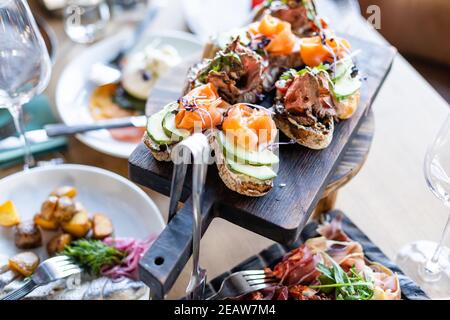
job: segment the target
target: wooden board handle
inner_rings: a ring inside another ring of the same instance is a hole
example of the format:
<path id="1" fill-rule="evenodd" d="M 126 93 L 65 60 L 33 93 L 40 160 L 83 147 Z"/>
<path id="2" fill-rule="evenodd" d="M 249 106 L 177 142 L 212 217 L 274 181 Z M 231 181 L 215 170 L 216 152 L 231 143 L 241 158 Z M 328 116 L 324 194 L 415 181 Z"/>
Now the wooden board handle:
<path id="1" fill-rule="evenodd" d="M 140 278 L 150 289 L 151 295 L 153 299 L 163 299 L 165 295 L 171 288 L 188 261 L 192 253 L 192 241 L 193 237 L 192 230 L 193 217 L 192 206 L 192 198 L 189 198 L 182 209 L 178 211 L 174 218 L 173 218 L 150 248 L 144 255 L 140 262 L 139 268 Z M 214 217 L 213 202 L 208 201 L 208 191 L 203 194 L 202 213 L 202 236 Z"/>

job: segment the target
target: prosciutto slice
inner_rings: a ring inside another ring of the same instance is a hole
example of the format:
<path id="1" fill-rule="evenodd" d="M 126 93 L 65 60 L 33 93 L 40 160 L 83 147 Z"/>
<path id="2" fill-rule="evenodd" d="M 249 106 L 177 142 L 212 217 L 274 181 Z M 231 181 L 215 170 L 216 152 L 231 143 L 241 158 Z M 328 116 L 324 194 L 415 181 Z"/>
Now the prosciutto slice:
<path id="1" fill-rule="evenodd" d="M 375 283 L 375 291 L 373 299 L 376 300 L 397 300 L 401 299 L 401 292 L 399 280 L 397 275 L 387 268 L 382 265 L 377 263 L 369 262 L 369 266 L 366 268 L 369 268 L 371 272 L 371 276 Z"/>
<path id="2" fill-rule="evenodd" d="M 342 228 L 343 215 L 338 215 L 337 217 L 330 222 L 326 222 L 318 227 L 317 232 L 321 235 L 330 240 L 341 241 L 350 241 L 350 238 L 345 233 Z"/>
<path id="3" fill-rule="evenodd" d="M 317 291 L 312 289 L 307 286 L 299 285 L 294 285 L 289 288 L 289 294 L 293 299 L 298 300 L 331 300 L 324 295 L 319 295 Z"/>
<path id="4" fill-rule="evenodd" d="M 317 280 L 321 273 L 316 268 L 318 264 L 322 262 L 322 258 L 320 254 L 313 252 L 310 248 L 305 245 L 303 245 L 292 251 L 285 256 L 281 262 L 277 264 L 273 270 L 273 274 L 279 279 L 283 285 L 309 284 Z"/>
<path id="5" fill-rule="evenodd" d="M 289 292 L 288 287 L 284 286 L 276 286 L 270 288 L 251 293 L 243 297 L 241 300 L 288 300 L 289 296 Z"/>
<path id="6" fill-rule="evenodd" d="M 360 243 L 351 240 L 342 229 L 342 223 L 343 217 L 339 216 L 328 224 L 328 222 L 320 226 L 316 231 L 323 236 L 321 237 L 310 239 L 305 243 L 310 249 L 316 252 L 324 252 L 341 266 L 345 272 L 353 267 L 355 267 L 357 271 L 362 271 L 365 266 L 364 254 L 363 249 Z"/>

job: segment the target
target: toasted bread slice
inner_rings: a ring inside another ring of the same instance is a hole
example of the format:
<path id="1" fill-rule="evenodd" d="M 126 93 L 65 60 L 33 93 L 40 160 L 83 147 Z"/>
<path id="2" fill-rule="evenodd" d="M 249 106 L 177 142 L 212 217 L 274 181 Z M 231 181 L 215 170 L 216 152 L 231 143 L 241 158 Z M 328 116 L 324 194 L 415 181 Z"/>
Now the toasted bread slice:
<path id="1" fill-rule="evenodd" d="M 150 150 L 155 159 L 159 161 L 164 161 L 168 162 L 172 161 L 171 158 L 170 150 L 171 150 L 168 146 L 164 145 L 165 146 L 161 146 L 157 144 L 151 139 L 147 133 L 145 133 L 143 137 L 143 141 L 144 143 Z"/>
<path id="2" fill-rule="evenodd" d="M 332 140 L 334 131 L 334 120 L 332 116 L 330 116 L 320 121 L 315 121 L 313 125 L 309 125 L 301 124 L 292 117 L 285 113 L 281 113 L 277 112 L 273 118 L 276 124 L 277 128 L 281 130 L 286 136 L 294 140 L 299 144 L 314 150 L 319 150 L 327 148 L 330 144 Z"/>
<path id="3" fill-rule="evenodd" d="M 216 163 L 218 169 L 219 175 L 226 186 L 233 191 L 246 196 L 253 197 L 260 197 L 265 195 L 272 189 L 273 185 L 273 180 L 259 180 L 255 178 L 244 175 L 233 171 L 227 166 L 225 158 L 222 150 L 217 142 L 214 134 L 210 134 L 209 141 L 215 153 Z"/>
<path id="4" fill-rule="evenodd" d="M 349 97 L 343 100 L 340 100 L 336 99 L 333 95 L 333 102 L 336 110 L 337 116 L 339 119 L 344 120 L 349 119 L 355 112 L 357 108 L 360 101 L 360 92 L 358 91 Z"/>

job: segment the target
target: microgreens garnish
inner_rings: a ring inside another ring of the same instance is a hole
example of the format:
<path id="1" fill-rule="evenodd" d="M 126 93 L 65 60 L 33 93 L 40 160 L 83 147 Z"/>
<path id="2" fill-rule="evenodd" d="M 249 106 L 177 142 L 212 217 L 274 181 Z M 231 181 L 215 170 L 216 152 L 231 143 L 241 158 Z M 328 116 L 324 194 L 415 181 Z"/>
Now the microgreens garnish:
<path id="1" fill-rule="evenodd" d="M 238 54 L 234 52 L 219 51 L 213 59 L 209 63 L 207 67 L 202 71 L 198 77 L 198 81 L 204 83 L 207 79 L 208 76 L 211 71 L 219 72 L 223 70 L 225 66 L 232 67 L 236 65 L 241 66 L 242 64 L 241 60 Z"/>
<path id="2" fill-rule="evenodd" d="M 290 69 L 286 71 L 281 75 L 280 80 L 282 80 L 286 81 L 291 79 L 298 75 L 298 76 L 302 76 L 306 74 L 306 73 L 310 73 L 314 75 L 317 75 L 322 72 L 328 74 L 329 66 L 324 64 L 320 64 L 319 66 L 311 68 L 312 67 L 307 67 L 299 71 L 298 71 L 294 69 Z"/>

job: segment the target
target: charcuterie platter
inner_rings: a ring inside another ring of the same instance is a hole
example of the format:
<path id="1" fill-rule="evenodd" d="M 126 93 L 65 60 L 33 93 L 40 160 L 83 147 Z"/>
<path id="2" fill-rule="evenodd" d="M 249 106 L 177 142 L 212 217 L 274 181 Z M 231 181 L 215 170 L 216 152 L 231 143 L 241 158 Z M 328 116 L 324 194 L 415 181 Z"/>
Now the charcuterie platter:
<path id="1" fill-rule="evenodd" d="M 399 288 L 395 291 L 401 295 L 392 295 L 393 290 L 388 294 L 381 297 L 379 296 L 375 299 L 396 300 L 394 299 L 411 300 L 428 300 L 429 298 L 419 286 L 405 274 L 359 229 L 353 223 L 348 217 L 344 216 L 342 212 L 338 211 L 334 211 L 327 214 L 328 222 L 334 223 L 334 226 L 342 228 L 339 232 L 344 232 L 354 243 L 355 241 L 359 243 L 366 259 L 375 263 L 379 266 L 384 266 L 384 270 L 388 269 L 395 274 L 398 279 Z M 313 238 L 320 236 L 317 232 L 319 225 L 316 221 L 307 224 L 302 232 L 298 241 L 288 246 L 283 246 L 276 243 L 258 254 L 247 259 L 227 272 L 210 281 L 207 289 L 206 296 L 210 296 L 218 291 L 224 279 L 233 273 L 245 270 L 259 270 L 267 267 L 274 268 L 278 264 L 283 261 L 283 257 L 287 257 L 289 252 L 297 249 L 309 241 L 311 244 Z M 289 299 L 318 300 L 317 296 L 308 297 L 303 295 L 296 297 L 288 294 L 284 295 L 276 294 L 275 290 L 267 290 L 266 294 L 273 294 L 264 296 L 252 295 L 245 297 L 248 299 L 260 299 L 285 300 Z M 292 287 L 290 292 L 295 293 Z M 305 261 L 300 261 L 299 264 Z"/>
<path id="2" fill-rule="evenodd" d="M 319 14 L 312 2 L 268 2 L 263 4 L 250 25 L 215 36 L 206 44 L 202 58 L 192 60 L 176 67 L 156 84 L 147 103 L 148 124 L 142 142 L 129 158 L 129 174 L 133 181 L 167 195 L 182 193 L 180 200 L 186 204 L 175 216 L 171 211 L 169 225 L 142 260 L 142 275 L 148 284 L 154 283 L 153 294 L 162 296 L 170 287 L 189 257 L 192 238 L 192 187 L 188 182 L 182 186 L 172 186 L 173 161 L 177 161 L 178 143 L 183 144 L 198 133 L 203 133 L 208 139 L 211 148 L 210 163 L 203 194 L 202 211 L 203 233 L 214 217 L 220 217 L 249 230 L 281 243 L 290 243 L 296 240 L 322 196 L 327 184 L 351 140 L 366 117 L 370 107 L 390 69 L 396 50 L 389 46 L 378 45 L 350 36 L 336 34 Z"/>

